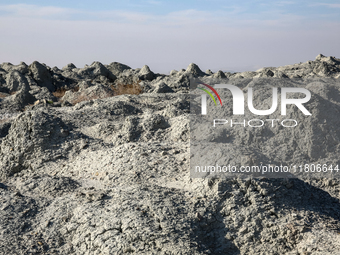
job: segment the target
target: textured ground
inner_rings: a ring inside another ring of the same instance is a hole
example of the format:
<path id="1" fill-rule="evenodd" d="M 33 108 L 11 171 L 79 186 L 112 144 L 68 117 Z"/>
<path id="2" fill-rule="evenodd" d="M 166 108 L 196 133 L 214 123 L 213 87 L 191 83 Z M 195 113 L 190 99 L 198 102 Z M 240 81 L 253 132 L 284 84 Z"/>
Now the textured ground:
<path id="1" fill-rule="evenodd" d="M 0 254 L 235 254 L 340 254 L 340 180 L 335 178 L 269 179 L 214 179 L 190 178 L 189 78 L 196 75 L 205 79 L 226 79 L 242 88 L 255 84 L 261 78 L 273 83 L 276 78 L 283 78 L 292 83 L 298 82 L 308 87 L 316 98 L 309 106 L 315 116 L 331 123 L 333 128 L 311 121 L 311 125 L 297 129 L 295 136 L 300 138 L 298 145 L 287 139 L 287 131 L 276 129 L 270 133 L 243 134 L 236 131 L 230 134 L 232 143 L 242 145 L 240 150 L 256 151 L 256 143 L 286 144 L 276 152 L 262 151 L 254 156 L 265 156 L 274 160 L 291 162 L 292 157 L 301 159 L 339 161 L 339 141 L 340 135 L 339 114 L 340 90 L 338 79 L 340 72 L 340 62 L 337 58 L 318 56 L 316 60 L 301 64 L 277 68 L 265 68 L 258 71 L 233 74 L 220 72 L 213 74 L 208 71 L 204 74 L 196 65 L 190 65 L 187 70 L 172 71 L 170 75 L 154 74 L 146 65 L 141 69 L 132 69 L 116 62 L 106 66 L 97 62 L 80 70 L 69 63 L 63 70 L 47 67 L 37 62 L 15 66 L 5 63 L 0 66 L 0 194 Z M 144 94 L 112 96 L 120 85 L 138 83 L 143 87 Z M 71 89 L 59 100 L 52 93 L 61 88 Z M 324 142 L 328 146 L 325 151 L 314 149 Z M 328 113 L 322 113 L 321 109 L 327 109 Z"/>

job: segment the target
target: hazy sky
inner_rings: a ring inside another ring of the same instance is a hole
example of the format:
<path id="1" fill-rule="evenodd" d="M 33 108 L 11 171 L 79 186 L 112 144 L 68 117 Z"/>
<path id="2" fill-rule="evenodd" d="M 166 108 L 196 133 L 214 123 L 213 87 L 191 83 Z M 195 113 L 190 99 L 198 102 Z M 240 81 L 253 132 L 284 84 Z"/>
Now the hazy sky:
<path id="1" fill-rule="evenodd" d="M 72 61 L 78 68 L 97 60 L 105 64 L 120 62 L 135 68 L 148 64 L 154 72 L 168 73 L 172 69 L 186 68 L 192 62 L 198 64 L 202 69 L 243 71 L 256 69 L 266 66 L 279 66 L 312 60 L 320 53 L 329 56 L 340 57 L 340 1 L 277 1 L 273 0 L 225 1 L 215 0 L 173 1 L 129 1 L 101 0 L 95 1 L 61 0 L 57 1 L 41 0 L 32 1 L 0 0 L 0 62 L 10 62 L 17 65 L 21 60 L 29 64 L 35 60 L 60 68 Z"/>

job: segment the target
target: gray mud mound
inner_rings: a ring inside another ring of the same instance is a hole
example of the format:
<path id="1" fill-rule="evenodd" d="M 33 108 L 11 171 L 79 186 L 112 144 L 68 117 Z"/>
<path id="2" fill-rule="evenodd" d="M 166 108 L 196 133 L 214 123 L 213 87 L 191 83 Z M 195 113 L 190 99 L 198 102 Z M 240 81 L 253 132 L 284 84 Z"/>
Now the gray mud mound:
<path id="1" fill-rule="evenodd" d="M 304 87 L 311 92 L 312 98 L 306 105 L 313 117 L 309 118 L 289 108 L 287 118 L 297 119 L 301 124 L 293 129 L 279 127 L 254 130 L 246 129 L 223 129 L 211 136 L 204 126 L 200 127 L 206 143 L 225 143 L 230 161 L 252 164 L 268 160 L 275 163 L 320 162 L 339 164 L 340 115 L 339 59 L 319 55 L 315 61 L 289 66 L 235 74 L 208 71 L 204 74 L 196 64 L 191 64 L 186 70 L 172 71 L 170 75 L 156 74 L 147 66 L 136 70 L 116 62 L 106 65 L 96 62 L 81 69 L 70 63 L 61 70 L 36 62 L 28 66 L 24 63 L 16 66 L 5 62 L 0 68 L 0 254 L 216 254 L 337 254 L 340 249 L 340 180 L 334 176 L 303 175 L 298 178 L 196 178 L 190 177 L 190 164 L 192 160 L 192 148 L 191 117 L 199 102 L 192 101 L 192 95 L 188 94 L 191 78 L 196 77 L 211 85 L 226 80 L 242 89 L 246 95 L 248 87 L 255 87 L 257 109 L 268 109 L 271 103 L 265 83 L 274 86 Z M 106 96 L 109 91 L 120 84 L 131 84 L 139 81 L 145 91 L 139 95 Z M 81 95 L 89 97 L 72 104 L 73 100 Z M 212 160 L 219 159 L 209 150 Z M 244 118 L 251 118 L 250 113 L 246 111 Z M 212 109 L 214 102 L 209 102 L 208 109 Z M 231 109 L 231 102 L 223 101 Z M 280 118 L 275 112 L 271 118 Z"/>

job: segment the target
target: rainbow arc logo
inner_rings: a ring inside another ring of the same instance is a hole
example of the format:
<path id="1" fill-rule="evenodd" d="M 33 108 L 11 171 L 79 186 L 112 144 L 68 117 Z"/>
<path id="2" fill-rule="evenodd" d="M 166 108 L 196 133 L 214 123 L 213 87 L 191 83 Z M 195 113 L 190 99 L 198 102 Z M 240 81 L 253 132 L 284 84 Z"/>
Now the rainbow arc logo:
<path id="1" fill-rule="evenodd" d="M 211 90 L 217 97 L 218 98 L 221 105 L 222 107 L 222 102 L 220 97 L 216 90 L 211 86 L 207 84 L 203 83 L 200 83 L 200 84 L 205 86 Z M 205 91 L 213 100 L 215 104 L 216 105 L 217 105 L 216 101 L 214 97 L 211 92 L 206 89 L 202 88 L 197 88 L 204 91 Z"/>

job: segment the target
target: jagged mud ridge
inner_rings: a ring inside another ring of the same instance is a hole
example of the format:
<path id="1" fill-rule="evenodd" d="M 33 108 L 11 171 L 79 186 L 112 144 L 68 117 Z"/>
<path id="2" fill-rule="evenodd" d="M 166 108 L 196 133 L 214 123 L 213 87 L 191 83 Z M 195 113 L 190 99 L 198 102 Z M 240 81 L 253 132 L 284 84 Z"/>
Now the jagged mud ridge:
<path id="1" fill-rule="evenodd" d="M 81 69 L 69 64 L 60 70 L 34 61 L 29 67 L 24 62 L 16 66 L 5 62 L 0 67 L 0 254 L 250 254 L 338 254 L 340 249 L 340 179 L 308 176 L 289 179 L 282 178 L 218 179 L 190 178 L 190 104 L 189 85 L 191 77 L 200 77 L 208 82 L 223 79 L 242 88 L 255 86 L 260 80 L 272 85 L 278 79 L 286 79 L 291 86 L 302 86 L 311 90 L 314 100 L 307 106 L 321 122 L 309 122 L 294 133 L 295 141 L 289 131 L 278 128 L 255 132 L 232 131 L 229 135 L 230 143 L 238 145 L 239 150 L 233 152 L 236 160 L 261 160 L 255 156 L 260 155 L 275 162 L 293 162 L 294 157 L 314 162 L 325 159 L 340 163 L 340 86 L 340 59 L 319 55 L 314 61 L 275 68 L 263 68 L 255 72 L 236 73 L 201 71 L 197 65 L 191 63 L 186 70 L 172 71 L 167 75 L 153 73 L 147 65 L 137 70 L 116 62 L 106 65 L 96 62 Z M 258 144 L 263 144 L 261 153 L 256 154 Z M 294 118 L 303 119 L 298 113 Z M 270 150 L 277 145 L 277 151 Z M 246 151 L 248 156 L 241 156 Z"/>

